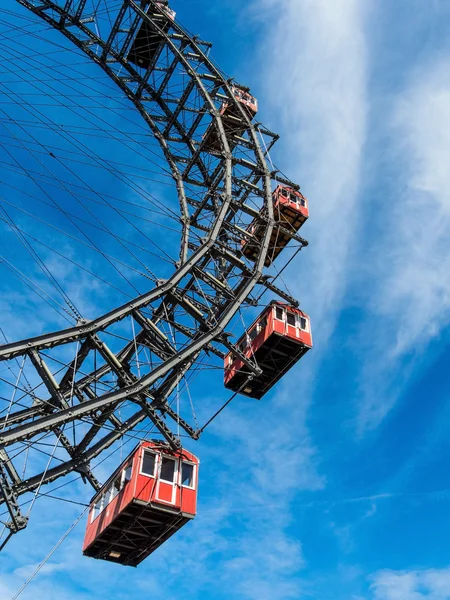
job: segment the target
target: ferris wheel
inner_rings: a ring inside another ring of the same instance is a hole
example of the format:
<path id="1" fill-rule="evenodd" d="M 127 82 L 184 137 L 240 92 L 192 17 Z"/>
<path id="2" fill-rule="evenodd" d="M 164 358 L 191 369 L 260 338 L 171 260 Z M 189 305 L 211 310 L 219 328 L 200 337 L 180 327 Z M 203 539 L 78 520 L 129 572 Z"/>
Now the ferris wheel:
<path id="1" fill-rule="evenodd" d="M 26 289 L 58 314 L 46 323 L 34 322 L 32 305 L 13 340 L 6 332 L 10 323 L 2 322 L 0 354 L 0 494 L 2 532 L 0 547 L 28 524 L 30 509 L 46 485 L 71 475 L 91 485 L 94 494 L 89 523 L 134 480 L 130 468 L 153 479 L 146 503 L 153 511 L 164 506 L 172 521 L 164 521 L 165 531 L 126 561 L 109 536 L 106 548 L 98 550 L 93 532 L 85 554 L 135 565 L 173 532 L 195 513 L 195 501 L 188 498 L 198 476 L 196 457 L 184 449 L 184 440 L 198 440 L 207 426 L 237 394 L 259 399 L 312 347 L 310 321 L 283 283 L 282 272 L 308 243 L 297 233 L 309 216 L 308 202 L 297 186 L 274 167 L 270 154 L 278 136 L 258 122 L 258 101 L 247 87 L 226 76 L 210 58 L 211 44 L 187 32 L 166 0 L 10 0 L 23 7 L 16 23 L 0 32 L 12 80 L 2 92 L 16 105 L 7 115 L 0 111 L 2 163 L 12 176 L 0 178 L 0 220 L 9 247 L 2 249 L 1 266 L 19 283 L 23 303 Z M 23 85 L 31 77 L 50 100 L 45 106 L 23 95 Z M 99 464 L 112 455 L 117 467 L 104 486 L 95 473 Z M 164 471 L 170 472 L 171 489 L 164 491 Z M 118 445 L 127 443 L 130 449 L 116 458 Z M 34 265 L 32 274 L 22 268 L 25 258 Z M 207 373 L 207 383 L 199 386 L 195 379 Z M 68 267 L 57 268 L 68 262 L 78 275 L 68 275 Z M 32 55 L 26 39 L 37 42 Z M 78 298 L 82 286 L 90 301 Z M 132 520 L 147 518 L 142 509 Z M 53 51 L 50 63 L 46 58 L 50 45 Z M 184 487 L 185 500 L 176 494 Z M 42 233 L 48 226 L 53 237 Z"/>

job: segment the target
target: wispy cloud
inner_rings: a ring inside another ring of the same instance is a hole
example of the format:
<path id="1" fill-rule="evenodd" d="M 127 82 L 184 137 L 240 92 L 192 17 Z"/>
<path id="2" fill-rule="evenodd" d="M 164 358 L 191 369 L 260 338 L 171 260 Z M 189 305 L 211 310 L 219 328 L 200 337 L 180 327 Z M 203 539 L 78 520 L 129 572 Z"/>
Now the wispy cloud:
<path id="1" fill-rule="evenodd" d="M 218 440 L 228 439 L 224 477 L 218 477 L 218 488 L 233 498 L 233 508 L 229 508 L 229 518 L 242 527 L 242 535 L 233 541 L 232 557 L 221 562 L 221 568 L 235 595 L 247 599 L 283 600 L 302 597 L 302 577 L 308 558 L 300 541 L 300 533 L 294 526 L 300 494 L 323 489 L 326 480 L 318 473 L 318 455 L 308 429 L 307 418 L 312 395 L 313 373 L 324 355 L 325 341 L 333 329 L 346 281 L 347 254 L 357 219 L 356 206 L 360 177 L 360 165 L 365 136 L 366 108 L 366 53 L 364 33 L 365 10 L 356 0 L 343 0 L 331 5 L 326 1 L 292 0 L 281 3 L 267 0 L 255 4 L 255 11 L 265 11 L 264 16 L 271 25 L 266 34 L 264 71 L 261 75 L 261 87 L 266 89 L 262 104 L 266 112 L 268 103 L 272 111 L 272 118 L 265 121 L 284 136 L 278 150 L 282 155 L 273 157 L 290 177 L 300 183 L 311 200 L 312 219 L 305 234 L 313 242 L 298 269 L 290 271 L 290 287 L 315 320 L 315 334 L 319 351 L 309 360 L 307 369 L 302 363 L 283 383 L 274 397 L 265 399 L 257 408 L 240 406 L 238 410 L 229 409 L 226 418 L 215 425 Z M 234 481 L 229 476 L 236 465 L 248 465 L 245 475 Z"/>
<path id="2" fill-rule="evenodd" d="M 373 576 L 371 588 L 374 600 L 448 600 L 450 597 L 450 568 L 439 570 L 417 570 L 400 572 L 387 570 L 379 572 Z"/>
<path id="3" fill-rule="evenodd" d="M 261 74 L 261 118 L 283 137 L 272 157 L 290 177 L 300 183 L 311 204 L 311 219 L 302 232 L 312 243 L 289 274 L 290 288 L 313 318 L 316 349 L 279 386 L 276 394 L 256 403 L 240 398 L 213 425 L 197 450 L 202 459 L 199 517 L 154 554 L 139 570 L 132 572 L 81 557 L 82 526 L 53 557 L 47 573 L 41 573 L 22 596 L 85 600 L 114 594 L 119 600 L 140 595 L 168 598 L 238 597 L 244 600 L 296 600 L 303 597 L 343 597 L 358 600 L 444 600 L 450 598 L 450 571 L 379 571 L 370 579 L 371 591 L 361 592 L 359 581 L 368 582 L 358 570 L 346 578 L 342 571 L 322 582 L 323 594 L 310 591 L 319 526 L 313 525 L 315 540 L 311 542 L 303 526 L 313 507 L 329 509 L 329 525 L 340 542 L 340 557 L 358 550 L 358 530 L 349 528 L 346 509 L 356 507 L 361 523 L 376 515 L 377 507 L 401 496 L 393 493 L 335 498 L 339 489 L 331 489 L 329 502 L 311 493 L 325 488 L 315 436 L 308 423 L 316 375 L 328 376 L 319 369 L 328 351 L 327 341 L 334 331 L 353 266 L 352 246 L 360 231 L 365 206 L 360 195 L 367 128 L 369 60 L 364 29 L 371 3 L 358 0 L 255 0 L 254 6 L 271 23 L 265 35 L 264 70 Z M 361 329 L 361 338 L 371 332 L 371 347 L 359 346 L 368 366 L 363 370 L 359 430 L 375 427 L 388 412 L 408 373 L 398 376 L 398 367 L 418 342 L 429 342 L 448 320 L 449 291 L 445 231 L 449 224 L 448 135 L 450 88 L 444 82 L 446 63 L 418 72 L 397 103 L 389 124 L 393 144 L 388 153 L 408 175 L 395 183 L 397 193 L 389 205 L 380 255 L 370 269 L 375 294 L 362 308 L 370 314 Z M 0 597 L 9 598 L 32 568 L 17 565 L 35 565 L 58 538 L 44 538 L 34 545 L 40 533 L 33 524 L 5 559 L 0 584 Z M 41 512 L 65 527 L 73 519 L 46 506 Z M 380 364 L 381 351 L 389 340 L 388 359 Z M 62 273 L 68 286 L 73 282 L 69 273 Z M 339 515 L 330 514 L 333 508 L 341 509 Z M 381 375 L 387 384 L 380 390 Z"/>
<path id="4" fill-rule="evenodd" d="M 397 315 L 399 324 L 395 349 L 397 354 L 407 351 L 420 340 L 421 344 L 436 336 L 450 319 L 450 243 L 448 235 L 450 228 L 450 172 L 448 168 L 448 159 L 450 151 L 450 87 L 447 76 L 450 65 L 450 59 L 446 59 L 431 66 L 426 65 L 417 73 L 411 85 L 400 98 L 396 108 L 393 130 L 397 142 L 395 158 L 405 167 L 406 189 L 395 215 L 399 220 L 392 255 L 394 267 L 384 287 L 382 308 L 388 313 Z"/>
<path id="5" fill-rule="evenodd" d="M 302 185 L 303 192 L 310 198 L 311 218 L 303 232 L 312 243 L 295 267 L 300 272 L 298 277 L 291 271 L 297 294 L 304 302 L 304 309 L 313 313 L 316 336 L 328 336 L 337 316 L 341 296 L 346 284 L 348 253 L 358 215 L 357 201 L 361 175 L 361 162 L 366 135 L 367 99 L 367 52 L 365 34 L 365 22 L 370 5 L 353 0 L 342 0 L 331 3 L 325 0 L 289 0 L 282 3 L 266 0 L 262 4 L 278 18 L 277 26 L 270 29 L 270 46 L 265 48 L 265 58 L 269 57 L 269 67 L 264 76 L 266 91 L 265 102 L 269 101 L 274 113 L 269 124 L 279 128 L 282 138 L 278 149 L 283 153 L 279 161 L 288 175 Z"/>
<path id="6" fill-rule="evenodd" d="M 423 358 L 424 351 L 431 340 L 437 338 L 450 321 L 450 243 L 448 233 L 450 229 L 450 172 L 448 168 L 448 157 L 450 153 L 450 88 L 447 75 L 450 64 L 450 59 L 446 58 L 416 70 L 408 86 L 397 99 L 390 125 L 391 147 L 387 149 L 389 160 L 396 164 L 400 174 L 391 192 L 392 196 L 386 208 L 385 233 L 374 266 L 373 276 L 378 283 L 370 308 L 374 319 L 370 323 L 373 344 L 372 351 L 367 353 L 368 368 L 362 375 L 367 383 L 364 388 L 359 420 L 359 431 L 376 427 L 390 410 L 418 359 Z M 383 322 L 383 328 L 373 328 L 373 322 Z M 381 363 L 374 358 L 375 354 L 384 357 Z"/>

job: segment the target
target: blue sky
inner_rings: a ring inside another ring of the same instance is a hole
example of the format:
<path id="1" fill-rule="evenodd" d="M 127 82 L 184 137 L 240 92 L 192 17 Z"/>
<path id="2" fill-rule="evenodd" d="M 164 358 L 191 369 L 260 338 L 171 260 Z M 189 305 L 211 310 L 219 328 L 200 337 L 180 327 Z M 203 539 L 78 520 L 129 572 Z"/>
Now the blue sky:
<path id="1" fill-rule="evenodd" d="M 134 598 L 280 600 L 441 600 L 450 599 L 450 520 L 448 375 L 450 306 L 450 180 L 448 165 L 450 153 L 449 2 L 329 0 L 257 0 L 244 4 L 237 0 L 172 0 L 179 17 L 189 29 L 214 42 L 213 55 L 224 70 L 249 85 L 259 100 L 261 121 L 282 135 L 272 157 L 310 199 L 311 219 L 302 231 L 311 244 L 289 271 L 289 286 L 313 320 L 315 348 L 261 403 L 242 398 L 228 409 L 193 449 L 202 460 L 199 514 L 197 519 L 135 571 L 82 558 L 83 524 L 73 532 L 21 597 L 69 600 Z M 10 598 L 80 512 L 79 507 L 39 499 L 29 529 L 10 543 L 0 562 L 0 598 Z M 76 483 L 72 497 L 86 500 L 87 489 Z"/>

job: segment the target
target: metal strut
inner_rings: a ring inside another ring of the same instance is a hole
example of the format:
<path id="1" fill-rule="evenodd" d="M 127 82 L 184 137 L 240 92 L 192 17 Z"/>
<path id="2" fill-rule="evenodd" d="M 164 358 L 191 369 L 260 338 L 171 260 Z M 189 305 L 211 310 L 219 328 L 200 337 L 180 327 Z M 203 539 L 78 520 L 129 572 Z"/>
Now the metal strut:
<path id="1" fill-rule="evenodd" d="M 295 300 L 274 285 L 263 273 L 274 225 L 271 181 L 286 182 L 268 163 L 267 152 L 260 143 L 262 135 L 269 137 L 269 149 L 279 137 L 253 121 L 235 98 L 230 81 L 208 57 L 210 44 L 193 37 L 175 21 L 166 22 L 154 0 L 145 3 L 124 0 L 108 8 L 109 24 L 95 15 L 101 3 L 84 0 L 15 0 L 68 39 L 104 71 L 136 109 L 159 144 L 170 169 L 178 196 L 181 234 L 179 259 L 173 273 L 143 294 L 101 316 L 67 329 L 0 346 L 0 362 L 24 357 L 48 398 L 24 394 L 19 405 L 0 420 L 0 503 L 7 504 L 9 537 L 26 526 L 28 519 L 21 514 L 18 497 L 71 472 L 79 472 L 96 490 L 100 486 L 89 467 L 92 460 L 148 418 L 172 447 L 177 448 L 180 442 L 166 422 L 181 428 L 194 440 L 203 432 L 190 426 L 170 404 L 170 396 L 203 355 L 224 358 L 223 346 L 244 362 L 254 378 L 262 371 L 229 341 L 225 329 L 242 305 L 249 304 L 253 290 L 261 285 L 294 304 Z M 54 434 L 67 456 L 57 466 L 20 478 L 4 450 L 13 444 L 31 445 L 39 434 Z M 134 40 L 143 26 L 161 41 L 161 46 L 146 70 L 127 59 Z M 240 250 L 248 221 L 259 213 L 254 206 L 264 212 L 260 251 L 253 262 L 245 261 Z M 122 347 L 105 343 L 105 334 L 129 317 L 135 333 Z M 232 104 L 239 135 L 229 129 L 222 117 L 222 102 Z M 70 440 L 62 433 L 67 424 L 83 421 L 85 427 L 82 439 Z M 63 348 L 73 358 L 58 372 L 52 358 Z M 221 152 L 209 153 L 205 131 L 214 130 Z M 140 372 L 140 353 L 148 355 L 147 368 Z M 125 403 L 130 410 L 123 419 L 119 411 Z M 177 333 L 177 343 L 166 336 L 167 330 Z M 183 86 L 173 79 L 183 72 Z M 291 235 L 300 244 L 307 245 L 304 239 Z"/>
<path id="2" fill-rule="evenodd" d="M 4 546 L 12 535 L 26 528 L 28 521 L 28 517 L 23 515 L 19 505 L 17 496 L 7 474 L 12 474 L 15 478 L 19 479 L 12 464 L 9 460 L 5 451 L 0 449 L 0 496 L 5 503 L 11 519 L 4 524 L 10 532 L 4 541 L 0 546 L 0 551 Z"/>

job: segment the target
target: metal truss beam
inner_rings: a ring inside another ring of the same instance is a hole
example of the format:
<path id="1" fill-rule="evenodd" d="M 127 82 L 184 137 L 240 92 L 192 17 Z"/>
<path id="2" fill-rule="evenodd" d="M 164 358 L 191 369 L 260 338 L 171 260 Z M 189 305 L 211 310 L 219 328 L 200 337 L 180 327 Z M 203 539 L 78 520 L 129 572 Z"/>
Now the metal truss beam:
<path id="1" fill-rule="evenodd" d="M 100 485 L 91 471 L 91 461 L 148 419 L 174 449 L 181 444 L 173 428 L 180 428 L 195 440 L 199 433 L 179 413 L 172 400 L 177 388 L 205 352 L 224 359 L 220 345 L 240 358 L 255 376 L 262 371 L 230 342 L 226 327 L 257 286 L 262 285 L 289 301 L 296 302 L 262 275 L 275 223 L 272 200 L 272 179 L 283 180 L 270 170 L 267 154 L 277 136 L 252 121 L 233 93 L 231 82 L 208 57 L 210 44 L 192 36 L 176 22 L 168 22 L 154 0 L 148 0 L 149 10 L 135 0 L 124 0 L 113 8 L 114 17 L 106 31 L 100 35 L 95 12 L 87 9 L 88 0 L 15 0 L 63 35 L 103 70 L 133 104 L 158 142 L 170 168 L 178 196 L 181 228 L 180 253 L 174 272 L 154 288 L 105 314 L 67 329 L 0 346 L 0 362 L 27 356 L 49 398 L 32 398 L 32 405 L 23 407 L 0 420 L 0 491 L 20 526 L 17 497 L 72 472 L 79 472 L 96 490 Z M 68 454 L 68 459 L 41 472 L 22 479 L 7 460 L 6 448 L 51 432 Z M 129 49 L 143 23 L 162 40 L 150 66 L 146 71 L 127 60 Z M 253 264 L 244 260 L 235 241 L 246 236 L 239 224 L 262 215 L 261 247 Z M 134 336 L 120 348 L 104 343 L 104 334 L 126 318 L 132 319 Z M 75 354 L 58 378 L 51 367 L 51 356 L 57 347 L 76 345 Z M 237 136 L 226 130 L 220 109 L 223 101 L 233 104 L 242 135 Z M 82 438 L 72 443 L 64 433 L 66 425 L 82 421 L 87 425 Z M 204 127 L 214 128 L 221 148 L 219 155 L 208 153 Z M 184 74 L 184 87 L 176 96 L 170 92 L 171 82 L 181 68 Z M 151 356 L 144 374 L 135 367 L 144 351 Z M 182 341 L 177 343 L 163 331 L 177 332 Z M 128 411 L 124 421 L 118 413 L 125 403 Z M 249 205 L 254 201 L 262 208 L 258 212 Z M 269 144 L 261 143 L 261 135 L 270 138 Z"/>

